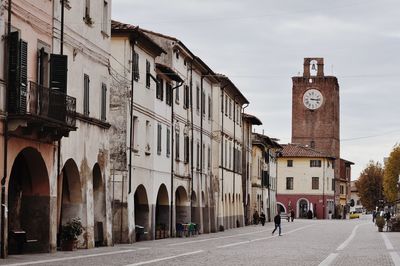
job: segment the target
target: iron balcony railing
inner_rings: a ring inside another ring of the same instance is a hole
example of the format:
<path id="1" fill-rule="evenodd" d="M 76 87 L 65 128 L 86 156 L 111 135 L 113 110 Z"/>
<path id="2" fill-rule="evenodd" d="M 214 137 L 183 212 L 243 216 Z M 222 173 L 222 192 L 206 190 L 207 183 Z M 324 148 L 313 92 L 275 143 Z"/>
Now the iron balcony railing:
<path id="1" fill-rule="evenodd" d="M 50 89 L 34 82 L 29 81 L 29 89 L 27 94 L 27 98 L 26 113 L 23 109 L 18 113 L 24 113 L 36 115 L 41 117 L 48 118 L 64 123 L 68 126 L 75 127 L 76 123 L 76 117 L 75 119 L 76 109 L 76 98 L 69 96 L 66 94 L 55 89 Z"/>

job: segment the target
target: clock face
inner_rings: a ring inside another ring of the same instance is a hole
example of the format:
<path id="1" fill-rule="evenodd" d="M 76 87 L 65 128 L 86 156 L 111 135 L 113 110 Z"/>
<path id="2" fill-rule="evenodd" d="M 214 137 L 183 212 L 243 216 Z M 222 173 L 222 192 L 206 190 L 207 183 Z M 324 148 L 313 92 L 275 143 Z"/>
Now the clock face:
<path id="1" fill-rule="evenodd" d="M 303 102 L 306 107 L 311 110 L 313 110 L 317 109 L 322 105 L 323 101 L 323 97 L 320 91 L 316 89 L 310 89 L 306 91 L 303 96 Z"/>

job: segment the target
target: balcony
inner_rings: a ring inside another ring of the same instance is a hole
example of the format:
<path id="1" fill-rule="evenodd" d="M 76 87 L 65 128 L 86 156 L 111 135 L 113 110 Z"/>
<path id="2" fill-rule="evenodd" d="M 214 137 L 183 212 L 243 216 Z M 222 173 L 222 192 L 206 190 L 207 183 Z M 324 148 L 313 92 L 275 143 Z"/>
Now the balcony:
<path id="1" fill-rule="evenodd" d="M 32 134 L 35 130 L 40 138 L 47 137 L 53 140 L 57 140 L 64 136 L 68 136 L 69 132 L 76 130 L 76 99 L 57 90 L 48 88 L 33 82 L 29 82 L 29 90 L 24 90 L 22 85 L 17 91 L 10 92 L 9 96 L 9 117 L 11 126 L 10 130 L 14 129 L 16 130 L 21 129 L 23 134 Z"/>

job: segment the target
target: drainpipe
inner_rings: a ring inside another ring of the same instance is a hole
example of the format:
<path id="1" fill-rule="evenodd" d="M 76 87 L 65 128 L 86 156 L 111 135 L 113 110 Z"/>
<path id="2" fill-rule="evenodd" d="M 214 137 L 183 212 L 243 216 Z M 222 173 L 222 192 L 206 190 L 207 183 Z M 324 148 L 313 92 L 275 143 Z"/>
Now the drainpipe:
<path id="1" fill-rule="evenodd" d="M 191 160 L 190 159 L 191 168 L 190 172 L 191 178 L 190 183 L 191 191 L 192 193 L 193 188 L 194 170 L 193 159 L 194 139 L 193 119 L 193 61 L 191 61 L 190 64 L 190 104 L 191 122 L 190 120 L 191 128 L 191 143 L 190 141 L 191 150 L 190 154 Z M 190 206 L 192 210 L 192 200 L 191 198 L 192 194 L 190 194 Z M 192 213 L 191 215 L 191 221 L 192 219 Z"/>
<path id="2" fill-rule="evenodd" d="M 130 41 L 132 47 L 131 64 L 132 64 L 131 71 L 131 86 L 130 113 L 130 126 L 129 137 L 130 135 L 129 142 L 129 150 L 128 179 L 128 196 L 131 192 L 132 172 L 132 148 L 133 142 L 132 144 L 133 128 L 133 104 L 134 84 L 134 76 L 135 72 L 134 68 L 135 52 L 135 41 L 132 37 L 131 43 Z"/>
<path id="3" fill-rule="evenodd" d="M 221 197 L 223 203 L 224 201 L 224 144 L 224 107 L 225 109 L 224 102 L 224 87 L 222 87 L 221 90 L 221 113 L 221 155 L 221 182 L 222 180 Z M 222 208 L 224 209 L 224 203 Z"/>
<path id="4" fill-rule="evenodd" d="M 236 98 L 240 96 L 241 95 L 235 95 L 234 97 L 234 101 L 233 120 L 233 135 L 234 133 L 233 140 L 233 194 L 234 196 L 235 194 L 235 183 L 237 171 L 236 170 L 236 155 L 235 150 L 236 144 L 236 122 L 238 122 L 234 120 L 237 120 L 236 115 L 236 109 L 237 111 L 236 104 Z M 235 196 L 233 198 L 233 202 L 235 198 Z"/>
<path id="5" fill-rule="evenodd" d="M 202 75 L 200 84 L 201 90 L 200 110 L 200 162 L 201 160 L 200 167 L 200 187 L 202 184 L 203 166 L 203 123 L 203 114 L 205 106 L 205 100 L 203 97 L 203 82 L 205 75 Z M 192 194 L 193 192 L 193 179 L 192 181 Z M 201 192 L 199 196 L 201 200 Z M 204 108 L 203 106 L 203 99 L 204 100 Z"/>
<path id="6" fill-rule="evenodd" d="M 270 168 L 270 164 L 271 162 L 269 156 L 270 158 L 270 148 L 267 149 L 268 163 L 268 176 L 269 174 L 268 181 L 269 179 L 268 186 L 268 220 L 270 223 L 271 219 L 271 202 L 270 191 L 271 179 Z"/>
<path id="7" fill-rule="evenodd" d="M 325 158 L 323 161 L 323 181 L 322 179 L 323 185 L 323 191 L 322 195 L 323 205 L 323 219 L 325 219 Z"/>
<path id="8" fill-rule="evenodd" d="M 245 223 L 247 220 L 247 194 L 247 187 L 248 189 L 247 178 L 248 173 L 247 170 L 247 159 L 248 161 L 247 154 L 247 147 L 245 147 L 245 140 L 244 127 L 244 123 L 241 123 L 241 120 L 240 122 L 242 126 L 242 158 L 245 157 L 245 159 L 246 160 L 242 161 L 242 167 L 244 162 L 245 164 L 245 169 L 243 172 L 243 166 L 242 169 L 242 178 L 243 180 L 243 173 L 244 175 L 244 182 L 242 180 L 242 185 L 243 187 L 243 183 L 245 186 L 244 188 L 242 187 L 243 197 L 242 198 L 243 203 L 244 217 L 246 218 Z M 243 119 L 244 110 L 250 105 L 248 103 L 240 109 L 242 114 L 241 118 Z"/>
<path id="9" fill-rule="evenodd" d="M 221 197 L 223 203 L 224 201 L 224 144 L 223 146 L 224 140 L 224 107 L 225 109 L 224 102 L 224 88 L 228 86 L 228 84 L 224 85 L 226 86 L 221 87 L 221 119 L 221 164 L 221 179 L 222 183 L 221 188 Z M 222 204 L 222 208 L 224 211 L 224 204 Z"/>
<path id="10" fill-rule="evenodd" d="M 9 91 L 8 83 L 8 79 L 9 51 L 10 47 L 9 42 L 9 38 L 11 30 L 11 12 L 12 0 L 8 0 L 8 10 L 7 31 L 5 44 L 4 55 L 5 60 L 4 65 L 5 86 L 5 104 L 4 133 L 4 162 L 3 169 L 4 167 L 3 177 L 1 181 L 1 258 L 7 258 L 8 253 L 7 250 L 7 244 L 6 244 L 8 237 L 7 231 L 8 229 L 8 220 L 6 212 L 8 212 L 7 207 L 7 203 L 5 194 L 6 192 L 6 181 L 8 173 L 7 171 L 8 151 L 8 89 Z"/>
<path id="11" fill-rule="evenodd" d="M 170 214 L 170 237 L 172 237 L 173 231 L 173 198 L 174 192 L 173 194 L 174 188 L 173 184 L 174 172 L 174 102 L 173 98 L 174 90 L 182 86 L 184 82 L 181 82 L 176 86 L 172 88 L 171 89 L 171 139 L 171 174 L 170 178 L 171 186 L 171 198 L 170 203 L 171 201 Z"/>
<path id="12" fill-rule="evenodd" d="M 62 0 L 61 3 L 61 24 L 60 49 L 60 55 L 63 55 L 64 34 L 64 0 Z M 60 174 L 61 162 L 61 140 L 62 139 L 58 140 L 57 159 L 57 176 L 61 175 Z"/>

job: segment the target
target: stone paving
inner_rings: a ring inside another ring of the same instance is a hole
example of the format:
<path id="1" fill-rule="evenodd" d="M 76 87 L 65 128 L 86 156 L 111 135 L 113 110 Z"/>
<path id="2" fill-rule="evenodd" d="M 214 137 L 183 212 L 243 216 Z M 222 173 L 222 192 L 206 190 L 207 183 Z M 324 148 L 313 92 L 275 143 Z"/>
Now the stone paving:
<path id="1" fill-rule="evenodd" d="M 178 238 L 140 242 L 130 245 L 117 245 L 113 247 L 98 248 L 73 252 L 58 252 L 54 254 L 43 254 L 11 256 L 6 260 L 0 260 L 0 265 L 103 265 L 223 265 L 354 265 L 400 265 L 400 233 L 378 233 L 369 216 L 355 220 L 296 220 L 292 223 L 282 221 L 282 236 L 270 235 L 274 225 L 267 223 L 265 227 L 259 226 L 252 226 L 230 230 L 223 232 L 186 238 Z"/>

